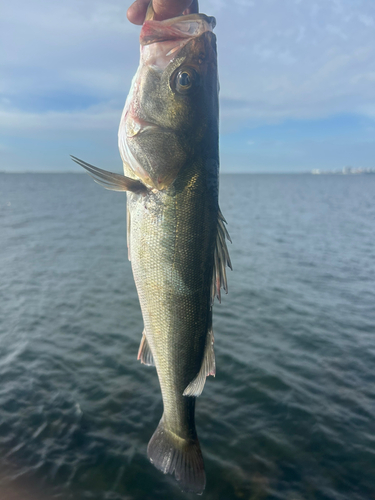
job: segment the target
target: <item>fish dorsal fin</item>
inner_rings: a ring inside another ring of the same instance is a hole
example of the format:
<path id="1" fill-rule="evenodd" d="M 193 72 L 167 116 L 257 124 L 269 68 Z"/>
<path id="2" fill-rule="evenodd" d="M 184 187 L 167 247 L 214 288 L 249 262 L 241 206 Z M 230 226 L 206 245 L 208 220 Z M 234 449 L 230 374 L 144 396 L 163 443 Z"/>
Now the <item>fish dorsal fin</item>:
<path id="1" fill-rule="evenodd" d="M 183 393 L 184 396 L 192 396 L 197 397 L 202 393 L 205 383 L 206 377 L 210 375 L 215 376 L 216 372 L 216 367 L 214 349 L 214 340 L 213 331 L 211 326 L 208 331 L 207 335 L 204 355 L 202 363 L 201 368 L 198 374 L 193 380 L 186 388 Z"/>
<path id="2" fill-rule="evenodd" d="M 221 301 L 221 294 L 220 289 L 223 288 L 226 293 L 228 293 L 228 289 L 226 273 L 226 265 L 232 270 L 232 266 L 226 242 L 227 238 L 231 243 L 231 239 L 225 226 L 226 222 L 219 208 L 218 219 L 218 223 L 216 243 L 214 254 L 214 261 L 213 278 L 211 292 L 212 304 L 216 295 L 220 303 Z"/>
<path id="3" fill-rule="evenodd" d="M 146 194 L 148 190 L 146 186 L 142 182 L 125 176 L 100 169 L 88 163 L 73 156 L 70 156 L 74 161 L 85 169 L 93 179 L 97 183 L 106 189 L 116 191 L 130 191 L 139 194 Z"/>
<path id="4" fill-rule="evenodd" d="M 141 361 L 141 363 L 146 365 L 149 366 L 155 366 L 154 359 L 150 348 L 145 334 L 145 331 L 143 331 L 137 359 Z"/>

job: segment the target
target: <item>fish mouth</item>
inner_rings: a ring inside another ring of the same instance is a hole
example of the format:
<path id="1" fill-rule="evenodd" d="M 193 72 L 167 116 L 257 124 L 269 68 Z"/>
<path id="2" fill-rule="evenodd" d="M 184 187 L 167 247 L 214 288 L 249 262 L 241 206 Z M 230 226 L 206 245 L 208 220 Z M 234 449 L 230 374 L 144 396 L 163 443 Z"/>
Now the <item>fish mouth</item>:
<path id="1" fill-rule="evenodd" d="M 207 16 L 203 14 L 192 14 L 162 21 L 148 20 L 143 24 L 140 35 L 141 53 L 141 60 L 145 65 L 150 66 L 157 71 L 163 71 L 173 59 L 177 57 L 181 49 L 191 41 L 208 31 L 212 32 L 216 23 L 215 18 Z"/>
<path id="2" fill-rule="evenodd" d="M 203 14 L 190 14 L 192 15 L 182 16 L 162 21 L 146 20 L 142 27 L 140 35 L 140 42 L 143 46 L 159 42 L 172 41 L 183 42 L 201 35 L 204 31 L 212 31 L 216 24 L 216 21 L 214 17 L 210 17 Z"/>
<path id="3" fill-rule="evenodd" d="M 132 115 L 128 115 L 126 119 L 126 137 L 130 139 L 144 133 L 150 132 L 154 130 L 160 128 L 156 124 L 142 119 L 137 116 Z"/>

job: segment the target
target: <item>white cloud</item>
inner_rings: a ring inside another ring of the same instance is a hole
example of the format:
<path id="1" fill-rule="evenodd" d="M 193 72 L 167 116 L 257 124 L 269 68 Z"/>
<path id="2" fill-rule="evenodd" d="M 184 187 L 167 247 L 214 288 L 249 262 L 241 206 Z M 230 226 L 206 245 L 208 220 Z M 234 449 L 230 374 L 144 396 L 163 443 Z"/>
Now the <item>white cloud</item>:
<path id="1" fill-rule="evenodd" d="M 105 2 L 97 0 L 91 2 L 87 0 L 76 2 L 69 0 L 63 3 L 51 3 L 44 0 L 37 0 L 31 3 L 25 1 L 3 4 L 0 25 L 0 41 L 6 50 L 1 51 L 0 62 L 2 69 L 2 76 L 0 87 L 1 93 L 12 97 L 12 102 L 16 102 L 18 95 L 31 95 L 37 93 L 68 89 L 76 89 L 100 96 L 123 92 L 125 98 L 128 82 L 137 66 L 139 49 L 138 40 L 139 28 L 130 24 L 126 18 L 126 9 L 118 0 Z"/>
<path id="2" fill-rule="evenodd" d="M 248 0 L 200 0 L 201 11 L 216 16 L 221 90 L 221 132 L 237 130 L 245 125 L 256 126 L 292 119 L 314 119 L 335 114 L 360 114 L 375 118 L 375 45 L 372 40 L 375 15 L 375 3 L 367 0 L 358 0 L 354 3 L 347 0 L 267 0 L 255 2 Z M 69 0 L 59 3 L 43 0 L 4 2 L 0 23 L 0 44 L 7 49 L 0 52 L 1 79 L 0 84 L 0 129 L 15 140 L 19 136 L 41 137 L 62 135 L 76 140 L 80 133 L 111 134 L 115 137 L 123 104 L 139 59 L 138 28 L 126 21 L 126 10 L 131 1 L 124 4 L 121 0 Z M 55 106 L 63 96 L 73 105 Z"/>
<path id="3" fill-rule="evenodd" d="M 359 13 L 358 18 L 362 24 L 363 23 L 366 27 L 372 27 L 374 24 L 374 18 L 369 15 L 364 14 L 360 14 Z"/>
<path id="4" fill-rule="evenodd" d="M 29 112 L 25 112 L 18 110 L 0 110 L 0 132 L 10 134 L 16 132 L 21 135 L 26 133 L 30 136 L 42 134 L 56 134 L 69 132 L 74 133 L 78 131 L 88 131 L 92 130 L 101 131 L 106 131 L 117 128 L 120 120 L 121 112 L 117 109 L 112 109 L 104 104 L 99 106 L 95 106 L 83 111 L 60 112 L 52 111 L 43 113 Z"/>
<path id="5" fill-rule="evenodd" d="M 251 109 L 255 101 L 260 113 L 264 104 L 264 116 L 267 121 L 271 112 L 270 105 L 275 110 L 274 117 L 279 118 L 282 108 L 286 117 L 290 109 L 296 109 L 292 117 L 298 117 L 297 103 L 303 102 L 302 116 L 316 116 L 320 109 L 322 115 L 332 112 L 358 112 L 358 106 L 352 107 L 356 94 L 362 110 L 375 96 L 372 75 L 375 69 L 375 49 L 372 30 L 360 29 L 360 25 L 371 26 L 375 10 L 372 2 L 358 0 L 355 5 L 344 0 L 286 1 L 270 0 L 255 3 L 249 0 L 236 0 L 231 3 L 214 0 L 201 0 L 201 11 L 216 15 L 220 66 L 221 93 L 223 97 L 247 102 L 248 118 L 254 118 Z M 22 0 L 15 4 L 8 2 L 2 9 L 2 25 L 1 36 L 7 49 L 1 53 L 2 77 L 0 88 L 4 96 L 16 107 L 18 98 L 57 91 L 91 95 L 104 102 L 111 100 L 123 102 L 138 60 L 138 27 L 131 25 L 126 19 L 126 6 L 119 0 L 68 1 L 59 4 L 38 0 L 31 3 Z M 341 105 L 337 101 L 337 94 L 341 99 Z"/>
<path id="6" fill-rule="evenodd" d="M 362 29 L 360 23 L 370 24 L 375 10 L 375 3 L 359 0 L 355 4 L 345 1 L 322 0 L 297 2 L 289 0 L 281 3 L 276 0 L 258 2 L 246 22 L 244 31 L 238 17 L 230 13 L 233 4 L 218 14 L 218 35 L 221 88 L 222 96 L 233 102 L 240 101 L 244 104 L 240 109 L 228 105 L 222 112 L 224 126 L 229 126 L 229 130 L 247 120 L 257 121 L 259 125 L 285 119 L 314 118 L 338 114 L 362 113 L 373 117 L 370 104 L 375 100 L 375 87 L 373 83 L 373 76 L 375 69 L 375 47 L 372 30 Z"/>
<path id="7" fill-rule="evenodd" d="M 344 30 L 339 26 L 331 24 L 327 24 L 326 26 L 326 30 L 330 33 L 338 36 L 344 40 L 347 40 L 348 38 L 348 37 Z"/>

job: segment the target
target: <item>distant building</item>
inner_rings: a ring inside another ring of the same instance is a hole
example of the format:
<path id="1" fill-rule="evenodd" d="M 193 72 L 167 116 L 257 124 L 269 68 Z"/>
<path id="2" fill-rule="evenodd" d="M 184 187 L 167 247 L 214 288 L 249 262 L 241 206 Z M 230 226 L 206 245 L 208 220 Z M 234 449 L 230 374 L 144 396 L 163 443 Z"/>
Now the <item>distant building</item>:
<path id="1" fill-rule="evenodd" d="M 315 169 L 311 170 L 311 174 L 315 175 L 336 174 L 348 175 L 369 174 L 375 174 L 375 168 L 365 168 L 357 167 L 359 168 L 354 168 L 350 166 L 347 166 L 342 168 L 342 170 L 327 170 Z"/>

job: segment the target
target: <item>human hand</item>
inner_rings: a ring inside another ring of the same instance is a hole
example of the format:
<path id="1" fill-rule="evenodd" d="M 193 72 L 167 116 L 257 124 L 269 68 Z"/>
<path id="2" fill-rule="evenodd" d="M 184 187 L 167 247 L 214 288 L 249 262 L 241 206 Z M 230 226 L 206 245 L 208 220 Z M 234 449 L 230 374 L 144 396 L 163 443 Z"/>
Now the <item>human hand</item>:
<path id="1" fill-rule="evenodd" d="M 152 0 L 155 20 L 162 20 L 178 16 L 184 14 L 198 13 L 198 0 Z M 127 14 L 128 20 L 134 24 L 141 25 L 144 21 L 146 13 L 150 0 L 137 0 L 128 8 Z"/>

